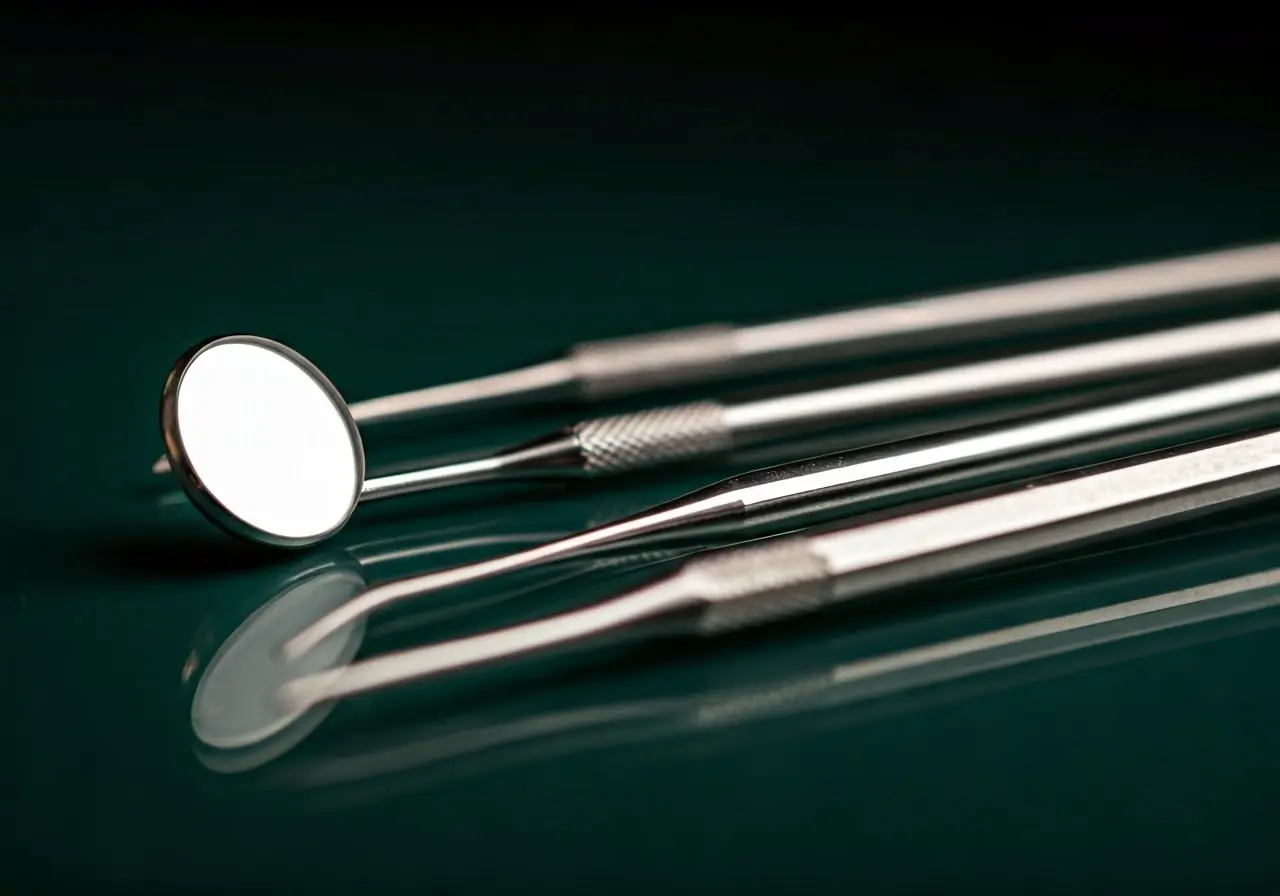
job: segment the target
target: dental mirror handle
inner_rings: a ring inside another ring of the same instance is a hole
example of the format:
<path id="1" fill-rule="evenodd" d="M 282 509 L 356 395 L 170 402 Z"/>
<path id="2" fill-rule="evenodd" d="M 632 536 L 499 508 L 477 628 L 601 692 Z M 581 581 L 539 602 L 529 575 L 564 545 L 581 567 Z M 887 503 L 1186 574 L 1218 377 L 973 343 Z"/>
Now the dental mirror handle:
<path id="1" fill-rule="evenodd" d="M 967 401 L 1117 378 L 1280 346 L 1280 311 L 1267 313 L 896 377 L 742 403 L 702 401 L 586 420 L 540 439 L 476 460 L 368 479 L 363 485 L 362 501 L 493 479 L 528 476 L 611 475 L 720 454 L 740 446 L 828 426 Z"/>
<path id="2" fill-rule="evenodd" d="M 833 531 L 795 535 L 697 557 L 672 574 L 594 606 L 484 634 L 383 655 L 325 673 L 294 679 L 281 690 L 285 704 L 314 704 L 441 674 L 604 638 L 671 632 L 711 635 L 798 615 L 885 589 L 934 580 L 1042 552 L 1215 511 L 1280 492 L 1280 430 L 1212 444 L 1186 447 L 1061 476 L 986 497 Z"/>

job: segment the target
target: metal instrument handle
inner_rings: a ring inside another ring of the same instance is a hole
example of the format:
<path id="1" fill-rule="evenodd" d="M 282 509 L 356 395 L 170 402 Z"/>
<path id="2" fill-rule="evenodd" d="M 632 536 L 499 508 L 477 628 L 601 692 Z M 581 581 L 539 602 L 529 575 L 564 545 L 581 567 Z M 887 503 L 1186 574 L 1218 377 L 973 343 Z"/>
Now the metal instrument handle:
<path id="1" fill-rule="evenodd" d="M 725 417 L 725 408 L 717 402 L 695 402 L 651 410 L 593 419 L 576 424 L 570 428 L 582 458 L 582 471 L 590 475 L 612 474 L 729 451 L 733 446 L 732 435 Z"/>
<path id="2" fill-rule="evenodd" d="M 1005 560 L 1218 509 L 1280 491 L 1280 430 L 1205 447 L 1163 452 L 1155 458 L 1110 465 L 1101 471 L 1078 473 L 983 498 L 832 532 L 797 536 L 696 558 L 677 574 L 681 587 L 703 604 L 696 630 L 709 634 L 815 609 L 823 604 L 971 570 Z"/>
<path id="3" fill-rule="evenodd" d="M 567 357 L 581 395 L 592 400 L 735 375 L 741 372 L 780 369 L 799 364 L 881 355 L 889 351 L 935 345 L 974 334 L 988 337 L 1012 332 L 1041 331 L 1075 321 L 1128 316 L 1209 293 L 1260 288 L 1280 283 L 1280 243 L 1273 242 L 987 287 L 746 326 L 719 323 L 579 344 L 570 350 Z"/>
<path id="4" fill-rule="evenodd" d="M 753 546 L 699 556 L 688 562 L 678 574 L 706 604 L 694 623 L 699 634 L 715 634 L 814 610 L 833 599 L 832 577 L 825 559 L 802 537 L 786 537 Z"/>
<path id="5" fill-rule="evenodd" d="M 738 334 L 739 351 L 744 359 L 769 359 L 771 368 L 798 357 L 814 360 L 936 344 L 974 333 L 986 337 L 1030 330 L 1042 331 L 1066 323 L 1141 313 L 1209 293 L 1267 287 L 1280 281 L 1280 243 L 1272 242 L 995 286 L 743 327 Z"/>
<path id="6" fill-rule="evenodd" d="M 982 362 L 731 405 L 726 412 L 734 437 L 742 441 L 766 438 L 795 427 L 933 406 L 939 403 L 1019 393 L 1146 372 L 1225 355 L 1240 355 L 1280 346 L 1280 312 L 1267 312 L 1254 315 Z"/>
<path id="7" fill-rule="evenodd" d="M 701 381 L 712 376 L 734 373 L 739 354 L 736 339 L 737 330 L 733 325 L 716 323 L 678 330 L 583 343 L 572 347 L 567 355 L 583 398 L 594 400 Z"/>

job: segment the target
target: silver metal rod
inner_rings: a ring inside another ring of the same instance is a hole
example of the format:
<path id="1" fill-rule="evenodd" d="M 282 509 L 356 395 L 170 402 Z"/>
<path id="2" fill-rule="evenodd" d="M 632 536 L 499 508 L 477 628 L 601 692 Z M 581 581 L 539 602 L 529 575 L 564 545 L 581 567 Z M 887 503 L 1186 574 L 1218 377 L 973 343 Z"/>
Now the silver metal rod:
<path id="1" fill-rule="evenodd" d="M 756 522 L 800 524 L 796 517 L 820 508 L 831 516 L 852 514 L 859 509 L 858 497 L 869 497 L 877 486 L 908 479 L 927 485 L 926 474 L 968 468 L 992 459 L 1027 456 L 1028 464 L 1039 461 L 1032 451 L 1057 446 L 1083 446 L 1100 437 L 1131 433 L 1133 438 L 1115 440 L 1107 446 L 1110 458 L 1140 448 L 1148 427 L 1177 422 L 1181 425 L 1161 430 L 1154 440 L 1161 446 L 1213 433 L 1196 428 L 1214 412 L 1236 409 L 1241 413 L 1226 424 L 1280 419 L 1280 368 L 1265 372 L 1021 423 L 980 429 L 972 433 L 913 440 L 900 445 L 835 454 L 766 469 L 728 479 L 642 513 L 533 548 L 463 566 L 391 581 L 362 593 L 300 632 L 285 645 L 286 655 L 297 657 L 349 624 L 380 609 L 446 589 L 648 536 L 686 536 L 731 523 L 738 534 Z M 1002 479 L 1014 478 L 1026 469 L 1010 463 L 1000 471 Z"/>
<path id="2" fill-rule="evenodd" d="M 743 328 L 738 331 L 739 352 L 744 356 L 781 359 L 802 352 L 808 362 L 819 347 L 844 353 L 854 348 L 869 349 L 888 340 L 908 339 L 912 344 L 932 344 L 980 329 L 988 335 L 1059 327 L 1064 320 L 1147 311 L 1162 300 L 1252 285 L 1274 284 L 1280 279 L 1280 243 L 1265 244 L 974 290 Z"/>
<path id="3" fill-rule="evenodd" d="M 1131 316 L 1202 296 L 1270 286 L 1280 282 L 1280 241 L 892 303 L 751 326 L 717 324 L 576 345 L 564 358 L 474 379 L 355 402 L 348 406 L 358 424 L 371 424 L 431 414 L 554 398 L 591 401 L 760 372 L 788 370 L 835 359 L 880 357 L 900 350 L 944 344 L 972 337 L 1053 331 L 1067 323 Z M 169 472 L 167 457 L 154 463 L 154 473 Z"/>
<path id="4" fill-rule="evenodd" d="M 1280 345 L 1280 312 L 1267 312 L 1244 317 L 836 387 L 735 404 L 697 402 L 589 420 L 480 459 L 366 480 L 361 497 L 367 499 L 485 481 L 552 476 L 604 476 L 718 455 L 744 444 L 763 442 L 848 423 L 880 419 L 907 412 L 1084 383 L 1116 380 L 1223 357 L 1248 356 Z"/>
<path id="5" fill-rule="evenodd" d="M 709 635 L 803 613 L 883 589 L 940 578 L 1005 560 L 1221 509 L 1280 490 L 1280 432 L 1274 431 L 1204 446 L 1184 448 L 1010 490 L 992 496 L 836 531 L 787 537 L 695 558 L 675 573 L 588 608 L 494 632 L 376 657 L 317 675 L 296 678 L 281 688 L 280 699 L 289 706 L 308 706 L 452 671 L 569 645 L 632 627 L 663 623 L 691 634 Z"/>
<path id="6" fill-rule="evenodd" d="M 1179 328 L 931 371 L 911 375 L 729 406 L 725 418 L 737 442 L 829 420 L 933 406 L 945 403 L 1017 393 L 1030 388 L 1061 387 L 1120 374 L 1126 375 L 1270 347 L 1280 329 L 1280 311 Z"/>
<path id="7" fill-rule="evenodd" d="M 872 355 L 913 346 L 936 345 L 980 329 L 985 334 L 1052 330 L 1069 320 L 1115 317 L 1148 311 L 1153 306 L 1182 297 L 1280 282 L 1280 242 L 1262 244 L 1029 281 L 750 326 L 720 324 L 577 345 L 565 359 L 479 379 L 357 403 L 351 408 L 360 422 L 391 419 L 521 397 L 566 393 L 590 400 L 727 377 L 745 371 L 756 372 L 806 365 L 823 358 Z"/>

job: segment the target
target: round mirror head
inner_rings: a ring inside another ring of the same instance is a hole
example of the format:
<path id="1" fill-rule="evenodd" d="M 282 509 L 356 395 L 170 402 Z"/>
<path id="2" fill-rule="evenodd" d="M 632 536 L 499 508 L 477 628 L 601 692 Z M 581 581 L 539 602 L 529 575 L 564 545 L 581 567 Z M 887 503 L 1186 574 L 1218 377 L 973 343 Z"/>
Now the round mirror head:
<path id="1" fill-rule="evenodd" d="M 340 394 L 314 365 L 284 345 L 258 337 L 238 335 L 218 338 L 194 347 L 178 360 L 168 377 L 162 398 L 161 421 L 167 455 L 188 496 L 210 519 L 230 532 L 269 545 L 296 547 L 314 544 L 341 529 L 358 502 L 364 475 L 364 454 L 358 430 Z"/>

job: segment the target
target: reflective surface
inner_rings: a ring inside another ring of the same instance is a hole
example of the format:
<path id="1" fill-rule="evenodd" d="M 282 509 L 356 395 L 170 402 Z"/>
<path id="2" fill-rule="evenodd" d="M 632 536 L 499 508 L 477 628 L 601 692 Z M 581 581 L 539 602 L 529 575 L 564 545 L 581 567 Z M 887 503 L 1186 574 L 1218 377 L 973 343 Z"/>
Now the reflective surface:
<path id="1" fill-rule="evenodd" d="M 297 789 L 321 789 L 427 769 L 447 778 L 466 773 L 467 760 L 484 753 L 492 763 L 514 764 L 659 738 L 690 738 L 702 730 L 746 724 L 768 725 L 799 714 L 841 711 L 854 723 L 871 708 L 876 714 L 909 711 L 913 703 L 953 699 L 959 685 L 977 693 L 1122 661 L 1280 624 L 1280 570 L 1275 549 L 1260 549 L 1236 534 L 1209 533 L 1220 553 L 1211 559 L 1194 552 L 1177 565 L 1178 578 L 1166 570 L 1126 577 L 1122 586 L 1102 589 L 1109 602 L 1100 601 L 1095 579 L 1080 562 L 1060 561 L 1031 569 L 1060 576 L 1057 585 L 1016 606 L 985 606 L 983 601 L 962 601 L 962 608 L 936 607 L 928 617 L 887 622 L 880 627 L 879 639 L 891 631 L 900 648 L 881 651 L 864 632 L 812 636 L 802 658 L 784 644 L 758 647 L 753 670 L 738 683 L 732 674 L 690 691 L 647 690 L 640 699 L 590 703 L 591 689 L 571 688 L 538 701 L 538 711 L 476 714 L 443 723 L 390 727 L 373 736 L 337 733 L 310 757 L 282 761 L 265 781 Z M 1025 571 L 972 578 L 963 583 L 961 595 L 991 597 L 1029 576 Z M 1187 547 L 1185 532 L 1166 543 L 1170 548 Z M 1173 580 L 1186 585 L 1171 591 L 1159 590 Z M 874 705 L 882 698 L 903 696 L 907 699 Z M 1123 565 L 1123 548 L 1109 557 Z M 1240 617 L 1231 627 L 1213 624 Z M 528 750 L 531 741 L 543 749 Z"/>
<path id="2" fill-rule="evenodd" d="M 323 570 L 294 584 L 272 598 L 224 640 L 202 673 L 192 700 L 191 718 L 193 731 L 202 743 L 215 748 L 234 749 L 257 744 L 297 722 L 302 712 L 291 712 L 277 700 L 277 690 L 299 674 L 315 674 L 347 664 L 358 650 L 363 632 L 363 621 L 333 634 L 299 662 L 286 662 L 278 650 L 282 640 L 321 614 L 332 610 L 360 590 L 364 579 L 351 570 Z"/>
<path id="3" fill-rule="evenodd" d="M 161 402 L 162 428 L 170 461 L 189 497 L 217 523 L 232 532 L 269 544 L 300 546 L 315 542 L 340 529 L 355 508 L 363 482 L 364 458 L 360 437 L 340 395 L 313 364 L 281 344 L 253 336 L 222 337 L 193 348 L 177 362 L 166 383 Z"/>
<path id="4" fill-rule="evenodd" d="M 19 223 L 0 244 L 9 306 L 0 332 L 9 401 L 0 634 L 4 709 L 1 879 L 102 891 L 373 891 L 407 883 L 432 892 L 551 888 L 573 892 L 651 893 L 658 887 L 897 892 L 1275 892 L 1275 832 L 1280 826 L 1280 633 L 1271 610 L 1237 614 L 863 701 L 829 690 L 832 669 L 928 644 L 1274 569 L 1278 519 L 1255 510 L 1226 528 L 916 594 L 908 609 L 873 607 L 684 650 L 669 646 L 610 655 L 602 665 L 556 660 L 532 670 L 341 704 L 297 745 L 239 772 L 211 769 L 192 729 L 192 640 L 216 617 L 203 660 L 296 569 L 320 558 L 249 550 L 179 503 L 159 513 L 146 486 L 157 445 L 156 395 L 175 356 L 210 333 L 256 332 L 305 349 L 350 402 L 546 357 L 572 342 L 721 319 L 756 320 L 1270 238 L 1280 232 L 1279 150 L 1262 73 L 1227 81 L 1227 64 L 1131 65 L 1104 50 L 1037 54 L 1044 69 L 997 72 L 1001 42 L 839 35 L 839 49 L 777 58 L 777 37 L 733 43 L 713 28 L 671 31 L 731 57 L 722 63 L 653 64 L 595 37 L 551 62 L 446 41 L 426 49 L 339 32 L 266 44 L 218 27 L 165 31 L 139 47 L 105 19 L 79 31 L 62 23 L 0 58 L 7 86 L 1 178 Z M 510 551 L 502 532 L 557 534 L 674 496 L 707 480 L 664 476 L 576 490 L 535 484 L 369 505 L 320 552 L 436 529 L 465 547 L 376 565 L 375 580 Z M 391 649 L 591 601 L 655 570 L 625 568 L 539 586 L 524 603 L 478 587 L 367 632 L 362 650 Z M 428 423 L 385 428 L 365 445 L 371 467 L 421 454 L 479 448 L 476 433 Z M 503 414 L 484 420 L 491 446 L 537 434 L 564 418 Z M 684 713 L 646 738 L 624 716 L 656 700 Z M 856 77 L 835 73 L 815 59 L 867 59 Z"/>

